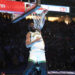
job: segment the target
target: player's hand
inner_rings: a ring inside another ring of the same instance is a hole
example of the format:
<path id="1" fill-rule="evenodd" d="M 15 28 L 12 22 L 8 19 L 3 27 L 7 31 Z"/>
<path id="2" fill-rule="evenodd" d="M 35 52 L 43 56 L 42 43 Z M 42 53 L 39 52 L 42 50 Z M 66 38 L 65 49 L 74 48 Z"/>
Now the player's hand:
<path id="1" fill-rule="evenodd" d="M 37 36 L 36 41 L 40 41 L 41 39 L 42 38 L 38 37 Z"/>

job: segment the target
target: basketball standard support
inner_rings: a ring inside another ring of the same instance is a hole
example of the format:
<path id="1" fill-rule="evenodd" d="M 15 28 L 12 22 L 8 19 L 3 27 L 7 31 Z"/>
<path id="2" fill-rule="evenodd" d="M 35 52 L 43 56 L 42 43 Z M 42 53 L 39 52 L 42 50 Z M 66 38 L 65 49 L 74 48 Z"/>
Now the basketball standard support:
<path id="1" fill-rule="evenodd" d="M 19 17 L 12 21 L 12 23 L 15 23 L 21 20 L 33 12 L 40 8 L 40 6 L 36 6 L 36 7 L 29 11 L 25 13 Z"/>
<path id="2" fill-rule="evenodd" d="M 41 5 L 40 4 L 40 0 L 36 0 L 36 2 L 33 6 L 33 8 L 32 6 L 29 10 L 19 17 L 12 21 L 12 23 L 15 23 L 21 20 L 33 12 L 39 9 Z"/>

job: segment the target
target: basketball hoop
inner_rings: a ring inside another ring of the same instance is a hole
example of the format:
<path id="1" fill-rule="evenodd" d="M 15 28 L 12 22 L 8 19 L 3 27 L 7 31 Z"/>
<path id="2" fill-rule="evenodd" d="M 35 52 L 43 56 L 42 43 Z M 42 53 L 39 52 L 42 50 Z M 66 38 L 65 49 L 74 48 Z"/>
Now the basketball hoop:
<path id="1" fill-rule="evenodd" d="M 41 30 L 43 28 L 45 21 L 45 16 L 47 13 L 49 11 L 43 8 L 41 8 L 32 13 L 32 18 L 34 23 L 34 27 Z"/>

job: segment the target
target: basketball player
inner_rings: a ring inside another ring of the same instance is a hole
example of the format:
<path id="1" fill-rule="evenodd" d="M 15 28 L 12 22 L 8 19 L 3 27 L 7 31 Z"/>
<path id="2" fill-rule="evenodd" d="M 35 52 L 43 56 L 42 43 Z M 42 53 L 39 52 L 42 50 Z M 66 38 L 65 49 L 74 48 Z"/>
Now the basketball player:
<path id="1" fill-rule="evenodd" d="M 30 48 L 30 53 L 29 51 L 30 55 L 29 53 L 28 65 L 24 73 L 22 74 L 25 75 L 29 75 L 31 72 L 32 74 L 32 72 L 36 66 L 37 62 L 40 68 L 41 74 L 42 75 L 47 75 L 46 64 L 45 50 L 45 46 L 44 41 L 42 37 L 41 32 L 39 29 L 35 29 L 34 26 L 33 22 L 32 24 L 31 22 L 29 26 L 29 31 L 26 36 L 26 47 L 29 48 Z"/>

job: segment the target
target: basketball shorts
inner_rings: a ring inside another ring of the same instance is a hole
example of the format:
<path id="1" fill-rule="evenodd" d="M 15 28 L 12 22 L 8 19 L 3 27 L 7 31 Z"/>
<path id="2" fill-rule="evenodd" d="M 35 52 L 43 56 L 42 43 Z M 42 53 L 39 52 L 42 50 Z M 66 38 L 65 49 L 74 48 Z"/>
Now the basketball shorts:
<path id="1" fill-rule="evenodd" d="M 32 62 L 37 63 L 46 62 L 45 51 L 43 50 L 31 50 L 30 53 L 29 57 L 29 61 L 34 61 Z"/>

